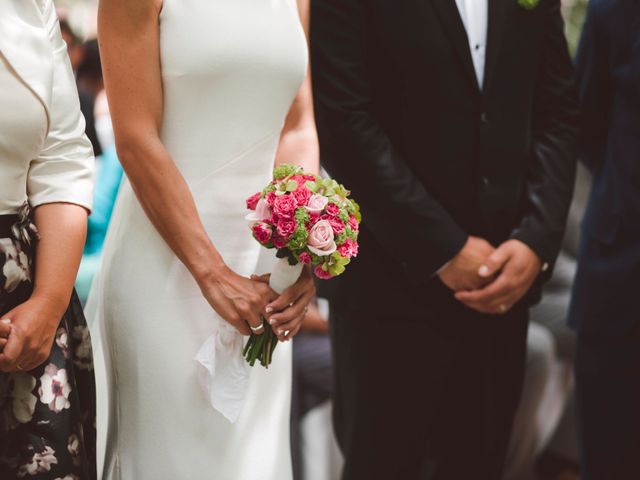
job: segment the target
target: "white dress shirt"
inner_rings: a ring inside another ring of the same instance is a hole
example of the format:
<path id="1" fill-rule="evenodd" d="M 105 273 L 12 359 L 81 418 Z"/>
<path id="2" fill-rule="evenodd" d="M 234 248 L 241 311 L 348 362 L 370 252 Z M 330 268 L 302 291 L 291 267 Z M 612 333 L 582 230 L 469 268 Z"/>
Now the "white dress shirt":
<path id="1" fill-rule="evenodd" d="M 466 29 L 473 62 L 479 87 L 483 89 L 487 37 L 488 17 L 488 0 L 455 0 L 463 23 Z"/>

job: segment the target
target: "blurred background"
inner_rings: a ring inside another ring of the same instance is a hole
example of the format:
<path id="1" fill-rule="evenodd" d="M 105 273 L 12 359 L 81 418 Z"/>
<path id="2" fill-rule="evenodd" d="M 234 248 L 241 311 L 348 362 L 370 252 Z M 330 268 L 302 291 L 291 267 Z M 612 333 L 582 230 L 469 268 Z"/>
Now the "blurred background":
<path id="1" fill-rule="evenodd" d="M 533 310 L 528 343 L 527 372 L 523 397 L 516 421 L 504 480 L 578 480 L 573 399 L 573 363 L 575 355 L 574 333 L 566 327 L 566 317 L 579 237 L 579 225 L 589 192 L 590 178 L 584 169 L 580 168 L 564 246 L 553 278 L 547 286 L 543 302 Z M 94 147 L 98 168 L 94 210 L 90 219 L 88 239 L 77 283 L 78 294 L 85 302 L 95 273 L 100 267 L 101 249 L 122 175 L 115 149 L 107 101 L 104 92 L 96 34 L 97 0 L 55 0 L 77 81 L 82 110 L 87 122 L 87 133 Z M 292 439 L 295 480 L 338 480 L 341 460 L 332 432 L 331 419 L 331 352 L 327 327 L 329 307 L 320 297 L 307 319 L 304 332 L 294 341 L 294 390 L 292 412 Z M 573 54 L 577 47 L 588 0 L 563 0 L 567 39 Z"/>

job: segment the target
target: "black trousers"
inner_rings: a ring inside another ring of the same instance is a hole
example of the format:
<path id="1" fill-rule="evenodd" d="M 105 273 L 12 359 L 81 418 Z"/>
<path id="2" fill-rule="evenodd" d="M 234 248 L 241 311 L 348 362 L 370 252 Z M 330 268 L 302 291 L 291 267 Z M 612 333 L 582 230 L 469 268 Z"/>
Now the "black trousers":
<path id="1" fill-rule="evenodd" d="M 424 312 L 411 318 L 361 312 L 353 308 L 332 311 L 332 333 L 335 368 L 335 430 L 346 461 L 343 480 L 500 480 L 512 424 L 522 388 L 525 361 L 528 309 L 521 305 L 503 317 L 481 315 L 463 307 L 446 292 L 447 300 L 436 306 L 425 303 Z"/>
<path id="2" fill-rule="evenodd" d="M 635 480 L 640 478 L 640 330 L 639 325 L 631 332 L 615 337 L 600 335 L 578 335 L 576 374 L 579 446 L 581 455 L 582 480 Z"/>

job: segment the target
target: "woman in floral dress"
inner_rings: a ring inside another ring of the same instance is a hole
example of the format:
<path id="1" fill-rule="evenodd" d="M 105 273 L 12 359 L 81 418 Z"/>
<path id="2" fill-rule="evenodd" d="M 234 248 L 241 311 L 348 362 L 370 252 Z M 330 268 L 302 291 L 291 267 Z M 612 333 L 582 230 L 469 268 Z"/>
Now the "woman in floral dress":
<path id="1" fill-rule="evenodd" d="M 80 114 L 74 79 L 60 33 L 52 0 L 1 0 L 0 5 L 0 479 L 90 480 L 95 478 L 95 394 L 89 333 L 73 287 L 86 232 L 87 214 L 91 206 L 93 157 L 90 144 L 84 135 L 84 122 Z"/>

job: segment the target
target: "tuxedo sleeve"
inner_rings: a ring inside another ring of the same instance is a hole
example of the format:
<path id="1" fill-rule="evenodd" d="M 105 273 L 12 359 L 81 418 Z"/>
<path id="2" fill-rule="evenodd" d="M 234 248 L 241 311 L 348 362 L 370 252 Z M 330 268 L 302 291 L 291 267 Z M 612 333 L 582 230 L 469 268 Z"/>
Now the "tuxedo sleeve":
<path id="1" fill-rule="evenodd" d="M 593 0 L 589 2 L 588 11 L 576 60 L 576 64 L 582 117 L 580 143 L 580 159 L 591 172 L 595 172 L 604 162 L 609 126 L 609 112 L 611 87 L 610 83 L 607 41 L 600 23 L 600 10 L 603 2 Z"/>
<path id="2" fill-rule="evenodd" d="M 541 41 L 541 50 L 533 102 L 532 125 L 532 139 L 526 183 L 526 204 L 520 225 L 512 233 L 512 238 L 522 241 L 535 251 L 543 263 L 551 266 L 555 261 L 560 250 L 572 197 L 575 180 L 577 154 L 576 150 L 579 118 L 573 65 L 568 50 L 564 34 L 564 25 L 560 11 L 560 0 L 542 0 L 539 8 L 544 9 L 544 28 Z"/>
<path id="3" fill-rule="evenodd" d="M 323 166 L 351 189 L 356 200 L 362 207 L 363 225 L 395 260 L 402 266 L 416 284 L 423 283 L 425 277 L 433 274 L 454 257 L 463 248 L 468 236 L 441 205 L 433 198 L 408 166 L 404 158 L 396 149 L 375 114 L 369 63 L 375 56 L 375 52 L 368 51 L 365 0 L 314 0 L 312 4 L 311 23 L 311 53 L 315 108 Z"/>

